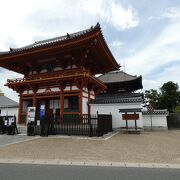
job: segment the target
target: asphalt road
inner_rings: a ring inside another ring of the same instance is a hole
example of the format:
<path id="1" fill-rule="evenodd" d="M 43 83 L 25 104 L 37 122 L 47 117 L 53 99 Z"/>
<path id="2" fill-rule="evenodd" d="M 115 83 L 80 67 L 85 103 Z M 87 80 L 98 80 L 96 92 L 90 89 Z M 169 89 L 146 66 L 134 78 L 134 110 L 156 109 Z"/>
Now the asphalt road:
<path id="1" fill-rule="evenodd" d="M 25 180 L 140 180 L 179 180 L 180 178 L 180 170 L 178 169 L 160 169 L 140 168 L 131 168 L 109 167 L 95 167 L 77 166 L 43 165 L 37 165 L 29 164 L 31 165 L 19 164 L 0 164 L 0 180 L 20 180 L 18 179 Z"/>

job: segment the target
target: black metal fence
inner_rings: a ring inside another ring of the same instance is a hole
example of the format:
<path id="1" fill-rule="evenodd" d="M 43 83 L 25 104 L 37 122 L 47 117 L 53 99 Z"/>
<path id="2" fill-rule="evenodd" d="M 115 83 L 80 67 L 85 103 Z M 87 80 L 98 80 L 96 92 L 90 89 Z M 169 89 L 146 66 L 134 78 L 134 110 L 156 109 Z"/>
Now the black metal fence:
<path id="1" fill-rule="evenodd" d="M 180 113 L 170 113 L 167 117 L 167 121 L 168 127 L 169 129 L 180 128 Z"/>
<path id="2" fill-rule="evenodd" d="M 35 134 L 45 136 L 56 134 L 75 135 L 95 136 L 101 136 L 111 131 L 112 131 L 112 115 L 108 115 L 96 114 L 92 115 L 85 114 L 81 116 L 77 115 L 73 115 L 67 114 L 61 119 L 59 118 L 57 119 L 53 117 L 47 117 L 42 120 L 39 126 L 37 124 L 39 123 L 36 123 L 34 133 Z M 32 132 L 33 130 L 33 125 L 28 126 L 30 134 L 29 135 L 33 134 Z"/>
<path id="3" fill-rule="evenodd" d="M 16 123 L 16 117 L 14 116 L 0 116 L 0 134 L 4 134 L 13 135 L 17 133 L 18 133 L 18 131 Z"/>

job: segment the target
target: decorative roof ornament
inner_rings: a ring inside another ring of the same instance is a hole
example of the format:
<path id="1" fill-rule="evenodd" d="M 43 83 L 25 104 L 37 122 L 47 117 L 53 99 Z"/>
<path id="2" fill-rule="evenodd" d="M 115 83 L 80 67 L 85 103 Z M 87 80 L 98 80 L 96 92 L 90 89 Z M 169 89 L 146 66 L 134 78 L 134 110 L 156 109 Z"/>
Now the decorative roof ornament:
<path id="1" fill-rule="evenodd" d="M 67 39 L 71 37 L 69 33 L 67 33 Z"/>
<path id="2" fill-rule="evenodd" d="M 98 22 L 97 21 L 96 27 L 100 27 L 100 23 Z"/>
<path id="3" fill-rule="evenodd" d="M 12 50 L 14 49 L 10 47 L 9 50 L 10 48 L 10 52 L 14 51 Z"/>

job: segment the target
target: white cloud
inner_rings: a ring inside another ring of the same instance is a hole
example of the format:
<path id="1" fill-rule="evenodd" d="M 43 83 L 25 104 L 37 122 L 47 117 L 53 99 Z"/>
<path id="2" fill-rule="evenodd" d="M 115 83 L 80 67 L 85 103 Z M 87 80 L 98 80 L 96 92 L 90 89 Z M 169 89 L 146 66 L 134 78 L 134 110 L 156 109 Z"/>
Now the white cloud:
<path id="1" fill-rule="evenodd" d="M 144 90 L 151 89 L 155 89 L 159 90 L 160 87 L 165 83 L 169 81 L 173 81 L 174 83 L 178 83 L 180 87 L 180 77 L 179 66 L 173 65 L 172 66 L 164 68 L 157 76 L 156 79 L 152 80 L 148 79 L 143 79 Z"/>
<path id="2" fill-rule="evenodd" d="M 106 3 L 105 4 L 103 0 L 86 0 L 88 1 L 84 1 L 83 8 L 94 16 L 98 16 L 102 19 L 101 20 L 106 22 L 112 25 L 117 29 L 119 30 L 123 30 L 131 28 L 138 26 L 138 19 L 136 10 L 131 6 L 126 7 L 128 8 L 123 7 L 121 3 L 113 0 L 106 1 Z"/>
<path id="3" fill-rule="evenodd" d="M 178 7 L 170 7 L 166 8 L 159 16 L 156 16 L 152 15 L 148 17 L 148 20 L 159 20 L 166 19 L 175 20 L 180 18 L 180 8 Z"/>
<path id="4" fill-rule="evenodd" d="M 162 85 L 162 83 L 172 80 L 176 81 L 180 83 L 180 79 L 179 66 L 180 65 L 174 66 L 173 65 L 178 62 L 180 63 L 180 53 L 179 49 L 180 45 L 180 21 L 176 20 L 175 22 L 170 24 L 161 31 L 158 36 L 154 37 L 147 45 L 142 48 L 138 50 L 132 55 L 126 58 L 122 59 L 122 61 L 126 63 L 126 67 L 130 73 L 135 74 L 142 74 L 145 79 L 144 82 L 144 86 L 146 89 L 149 88 L 157 88 L 157 87 Z M 157 78 L 155 79 L 153 81 L 153 78 Z M 147 80 L 150 79 L 152 80 Z"/>
<path id="5" fill-rule="evenodd" d="M 162 17 L 173 19 L 180 18 L 180 8 L 178 7 L 169 7 L 169 9 L 168 7 L 164 13 L 163 13 Z"/>
<path id="6" fill-rule="evenodd" d="M 118 48 L 118 49 L 122 47 L 123 43 L 123 42 L 116 40 L 114 41 L 113 41 L 110 43 L 108 45 L 113 48 Z"/>
<path id="7" fill-rule="evenodd" d="M 81 30 L 96 24 L 97 20 L 98 21 L 111 25 L 118 30 L 123 30 L 127 29 L 132 28 L 138 25 L 138 20 L 137 13 L 133 7 L 129 6 L 126 8 L 121 5 L 119 1 L 113 0 L 108 1 L 98 0 L 76 0 L 78 1 L 70 0 L 69 1 L 63 0 L 33 0 L 29 1 L 19 0 L 14 1 L 8 0 L 0 0 L 1 5 L 0 8 L 0 19 L 1 23 L 0 34 L 0 50 L 8 50 L 10 45 L 4 42 L 8 41 L 9 36 L 13 38 L 17 46 L 22 46 L 33 42 L 34 37 L 51 37 L 73 32 Z"/>

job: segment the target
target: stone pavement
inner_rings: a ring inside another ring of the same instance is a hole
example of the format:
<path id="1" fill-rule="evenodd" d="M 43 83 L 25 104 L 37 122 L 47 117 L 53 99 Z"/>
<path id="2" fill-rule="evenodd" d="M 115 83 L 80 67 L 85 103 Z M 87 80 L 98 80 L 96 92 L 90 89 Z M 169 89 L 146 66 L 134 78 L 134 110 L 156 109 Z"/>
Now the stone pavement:
<path id="1" fill-rule="evenodd" d="M 17 135 L 10 135 L 2 134 L 4 135 L 0 135 L 0 147 L 2 147 L 13 144 L 22 142 L 31 140 L 39 137 L 34 137 L 26 136 L 21 134 Z"/>
<path id="2" fill-rule="evenodd" d="M 120 133 L 116 134 L 110 138 L 91 138 L 60 136 L 40 137 L 34 139 L 30 141 L 26 141 L 21 143 L 9 145 L 4 147 L 0 147 L 0 161 L 1 163 L 5 162 L 18 163 L 52 164 L 56 163 L 56 164 L 93 165 L 118 166 L 124 167 L 128 166 L 137 167 L 155 167 L 180 168 L 180 145 L 179 141 L 180 137 L 180 131 L 176 130 L 171 130 L 169 131 L 145 131 L 139 135 L 133 134 L 122 134 Z"/>

